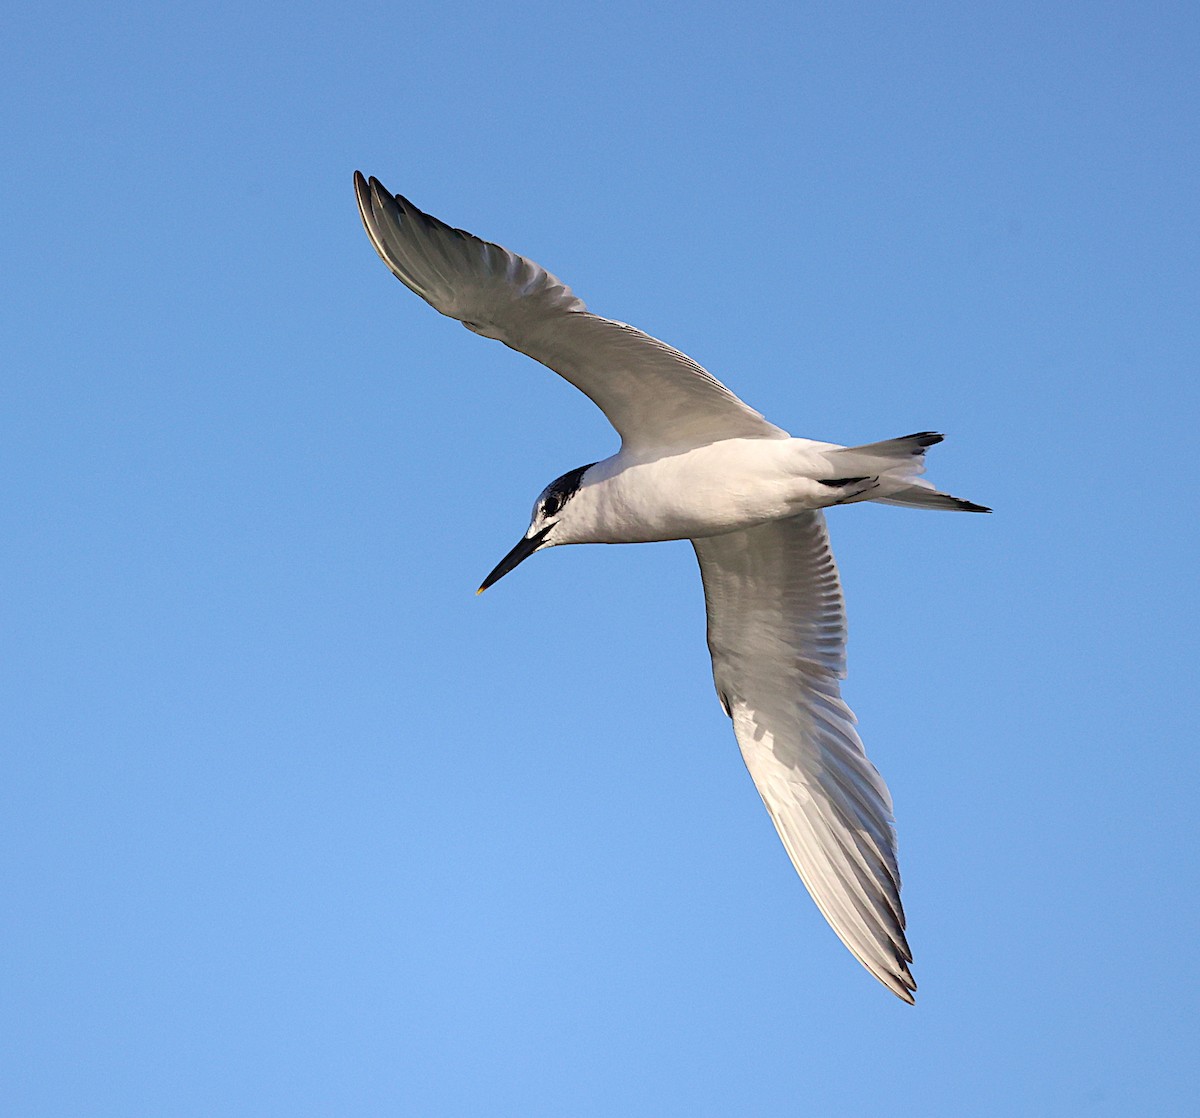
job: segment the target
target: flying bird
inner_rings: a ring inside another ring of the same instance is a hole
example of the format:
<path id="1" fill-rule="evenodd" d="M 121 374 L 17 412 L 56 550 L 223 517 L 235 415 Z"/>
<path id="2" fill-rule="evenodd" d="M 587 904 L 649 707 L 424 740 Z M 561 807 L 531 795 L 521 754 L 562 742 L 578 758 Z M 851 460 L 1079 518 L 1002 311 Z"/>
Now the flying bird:
<path id="1" fill-rule="evenodd" d="M 838 682 L 845 677 L 846 622 L 842 592 L 822 509 L 866 500 L 916 508 L 987 512 L 991 510 L 939 491 L 922 478 L 925 451 L 944 437 L 930 431 L 853 447 L 793 437 L 755 411 L 691 358 L 633 327 L 592 314 L 567 285 L 533 261 L 444 223 L 356 171 L 354 182 L 363 225 L 378 254 L 396 277 L 439 312 L 544 364 L 583 392 L 601 409 L 622 439 L 616 455 L 566 472 L 538 495 L 526 533 L 479 586 L 480 593 L 539 550 L 567 544 L 690 540 L 700 563 L 715 688 L 760 796 L 799 875 L 830 926 L 865 968 L 906 1003 L 914 1001 L 890 793 L 866 754 Z"/>

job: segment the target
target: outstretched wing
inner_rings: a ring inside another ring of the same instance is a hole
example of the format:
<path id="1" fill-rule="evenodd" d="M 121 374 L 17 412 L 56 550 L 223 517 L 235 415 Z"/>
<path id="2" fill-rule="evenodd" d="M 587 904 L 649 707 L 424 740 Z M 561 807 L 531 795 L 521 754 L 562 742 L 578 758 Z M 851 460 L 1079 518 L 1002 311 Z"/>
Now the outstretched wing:
<path id="1" fill-rule="evenodd" d="M 708 637 L 717 692 L 731 719 L 746 764 L 792 862 L 825 918 L 856 958 L 896 995 L 911 1003 L 916 987 L 907 964 L 912 960 L 905 938 L 890 794 L 854 730 L 854 715 L 840 697 L 839 679 L 844 678 L 846 629 L 843 598 L 822 512 L 816 511 L 734 533 L 693 540 L 703 578 L 708 618 Z"/>
<path id="2" fill-rule="evenodd" d="M 393 196 L 373 177 L 369 182 L 357 171 L 354 180 L 362 220 L 375 249 L 397 278 L 442 313 L 456 319 L 478 334 L 500 341 L 548 366 L 582 391 L 598 405 L 621 436 L 624 447 L 634 452 L 685 449 L 724 439 L 744 437 L 787 437 L 686 355 L 628 325 L 592 315 L 566 285 L 532 261 L 441 222 L 398 195 Z"/>

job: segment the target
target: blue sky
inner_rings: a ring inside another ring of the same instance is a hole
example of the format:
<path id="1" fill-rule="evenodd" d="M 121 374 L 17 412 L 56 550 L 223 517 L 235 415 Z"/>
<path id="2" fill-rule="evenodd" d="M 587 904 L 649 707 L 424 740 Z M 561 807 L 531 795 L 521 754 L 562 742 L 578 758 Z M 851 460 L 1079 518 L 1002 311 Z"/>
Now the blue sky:
<path id="1" fill-rule="evenodd" d="M 14 4 L 4 38 L 0 516 L 4 1048 L 0 1109 L 14 1115 L 1109 1115 L 1190 1113 L 1196 1078 L 1196 499 L 1192 482 L 1200 357 L 1195 76 L 1200 18 L 1188 4 L 762 4 L 750 12 L 705 5 L 75 5 Z M 699 582 L 688 545 L 561 549 L 535 558 L 478 601 L 472 591 L 519 534 L 545 482 L 615 449 L 615 436 L 587 400 L 532 363 L 437 316 L 389 276 L 361 232 L 350 183 L 356 166 L 443 218 L 528 254 L 567 280 L 591 307 L 677 344 L 794 433 L 854 444 L 933 427 L 949 436 L 929 457 L 934 481 L 997 510 L 990 519 L 857 506 L 830 515 L 851 617 L 849 700 L 895 797 L 919 1000 L 909 1009 L 871 980 L 829 933 L 785 860 L 711 690 Z"/>

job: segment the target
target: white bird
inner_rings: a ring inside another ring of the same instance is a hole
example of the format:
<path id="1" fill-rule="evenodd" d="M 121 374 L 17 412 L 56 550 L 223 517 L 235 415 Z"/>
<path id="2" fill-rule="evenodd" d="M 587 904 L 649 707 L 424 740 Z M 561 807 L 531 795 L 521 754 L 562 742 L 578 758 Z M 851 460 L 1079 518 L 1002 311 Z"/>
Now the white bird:
<path id="1" fill-rule="evenodd" d="M 930 431 L 854 448 L 792 437 L 757 413 L 689 357 L 630 326 L 592 314 L 564 283 L 527 258 L 445 224 L 356 171 L 354 179 L 360 213 L 370 241 L 394 275 L 441 313 L 548 366 L 594 400 L 621 436 L 619 453 L 556 478 L 537 498 L 527 533 L 484 580 L 480 593 L 536 551 L 563 544 L 691 540 L 698 558 L 706 597 L 708 637 L 717 692 L 752 778 L 793 864 L 828 923 L 863 966 L 900 998 L 912 1004 L 916 986 L 910 973 L 890 793 L 866 755 L 838 683 L 845 675 L 846 624 L 842 592 L 821 509 L 866 500 L 923 508 L 991 511 L 941 492 L 922 479 L 924 451 L 943 437 Z"/>

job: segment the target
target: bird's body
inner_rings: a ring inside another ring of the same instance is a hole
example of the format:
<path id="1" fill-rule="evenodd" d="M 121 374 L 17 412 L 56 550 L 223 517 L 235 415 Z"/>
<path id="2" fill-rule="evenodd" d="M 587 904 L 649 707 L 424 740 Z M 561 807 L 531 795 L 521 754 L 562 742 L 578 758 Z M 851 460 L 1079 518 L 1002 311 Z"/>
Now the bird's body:
<path id="1" fill-rule="evenodd" d="M 539 549 L 565 544 L 692 540 L 704 583 L 714 683 L 757 788 L 796 869 L 831 926 L 864 966 L 899 997 L 913 1001 L 890 797 L 881 777 L 866 757 L 837 682 L 845 675 L 846 611 L 821 509 L 868 500 L 913 507 L 989 511 L 939 491 L 922 479 L 925 450 L 942 439 L 929 431 L 854 448 L 792 437 L 753 410 L 687 356 L 625 324 L 592 315 L 567 286 L 531 261 L 443 223 L 356 173 L 355 186 L 364 226 L 378 252 L 397 277 L 439 311 L 542 362 L 579 388 L 601 407 L 623 439 L 617 455 L 568 472 L 550 484 L 536 501 L 528 531 L 479 588 L 481 592 Z"/>
<path id="2" fill-rule="evenodd" d="M 838 465 L 836 452 L 848 449 L 800 438 L 761 439 L 731 439 L 667 453 L 621 452 L 589 468 L 571 502 L 571 515 L 556 534 L 555 543 L 616 543 L 655 542 L 720 535 L 861 498 L 866 491 L 884 496 L 908 483 L 857 474 L 850 485 L 829 484 L 850 477 L 847 464 Z"/>

